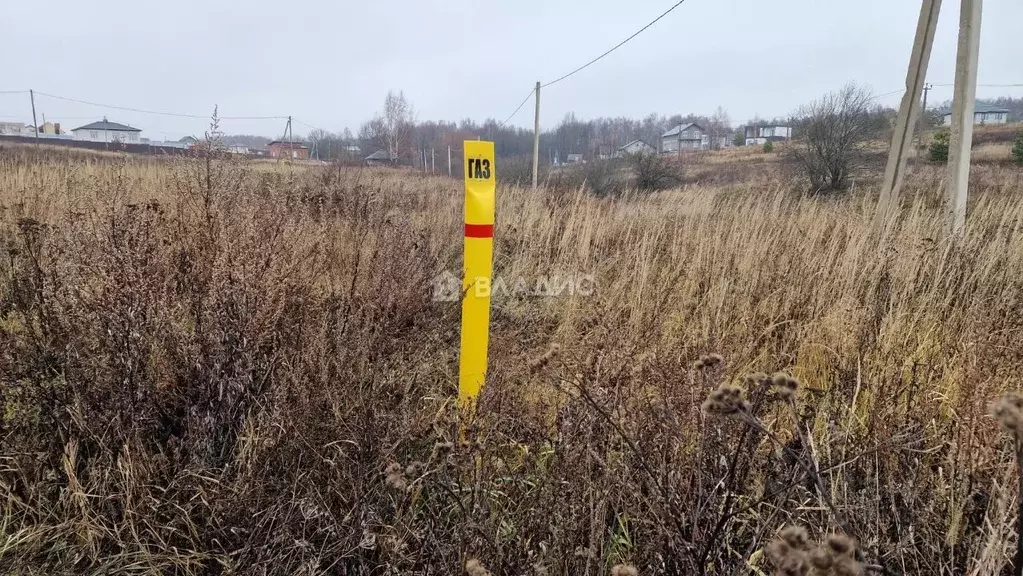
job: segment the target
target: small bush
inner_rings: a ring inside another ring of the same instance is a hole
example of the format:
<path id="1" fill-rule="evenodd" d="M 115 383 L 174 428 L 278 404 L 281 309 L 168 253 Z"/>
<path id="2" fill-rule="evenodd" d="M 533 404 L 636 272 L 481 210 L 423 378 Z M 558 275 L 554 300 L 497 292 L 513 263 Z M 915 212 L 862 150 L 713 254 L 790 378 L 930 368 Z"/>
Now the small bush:
<path id="1" fill-rule="evenodd" d="M 632 154 L 628 159 L 634 173 L 636 189 L 644 191 L 657 191 L 679 186 L 682 182 L 682 174 L 678 165 L 663 157 L 655 154 Z"/>
<path id="2" fill-rule="evenodd" d="M 929 148 L 929 157 L 932 162 L 941 163 L 947 162 L 949 151 L 950 132 L 947 130 L 939 130 L 934 136 Z"/>
<path id="3" fill-rule="evenodd" d="M 763 148 L 763 152 L 766 153 L 771 153 L 775 150 L 774 149 L 772 141 L 769 140 L 764 143 Z"/>
<path id="4" fill-rule="evenodd" d="M 627 181 L 622 170 L 622 162 L 618 159 L 610 160 L 595 160 L 585 163 L 581 168 L 585 188 L 592 194 L 599 197 L 613 196 L 622 194 L 626 190 Z"/>
<path id="5" fill-rule="evenodd" d="M 1012 157 L 1015 163 L 1019 165 L 1023 165 L 1023 131 L 1016 134 L 1013 148 L 1012 149 Z"/>
<path id="6" fill-rule="evenodd" d="M 513 185 L 530 186 L 532 182 L 532 159 L 529 155 L 504 159 L 500 159 L 498 167 L 498 177 L 500 182 Z M 541 163 L 538 167 L 538 180 L 541 184 L 546 181 L 550 171 L 550 167 Z"/>

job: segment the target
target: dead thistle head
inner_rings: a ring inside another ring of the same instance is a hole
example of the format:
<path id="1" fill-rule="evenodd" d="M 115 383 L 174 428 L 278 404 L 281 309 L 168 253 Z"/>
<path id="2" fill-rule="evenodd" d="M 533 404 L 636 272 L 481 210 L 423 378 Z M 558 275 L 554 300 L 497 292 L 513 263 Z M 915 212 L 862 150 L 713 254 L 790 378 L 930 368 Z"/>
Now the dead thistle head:
<path id="1" fill-rule="evenodd" d="M 793 547 L 783 539 L 777 539 L 768 544 L 765 551 L 769 559 L 778 569 L 778 574 L 789 576 L 806 576 L 808 573 L 808 560 L 806 552 Z"/>
<path id="2" fill-rule="evenodd" d="M 713 354 L 701 355 L 698 360 L 694 362 L 693 367 L 696 370 L 702 370 L 707 368 L 711 368 L 718 365 L 723 362 L 723 356 L 717 353 L 711 353 Z"/>
<path id="3" fill-rule="evenodd" d="M 864 568 L 855 558 L 855 542 L 845 535 L 837 534 L 829 536 L 825 545 L 812 548 L 807 532 L 800 527 L 790 526 L 781 531 L 778 538 L 771 542 L 765 549 L 766 555 L 778 570 L 776 573 L 788 576 L 857 576 L 864 574 Z"/>
<path id="4" fill-rule="evenodd" d="M 397 491 L 404 491 L 407 487 L 407 482 L 401 465 L 396 462 L 392 462 L 385 470 L 385 481 L 388 486 Z"/>
<path id="5" fill-rule="evenodd" d="M 611 571 L 611 576 L 639 576 L 639 570 L 634 566 L 626 564 L 620 564 L 613 567 Z"/>
<path id="6" fill-rule="evenodd" d="M 1023 436 L 1023 396 L 1014 393 L 1009 393 L 994 405 L 993 413 L 1003 427 L 1013 433 L 1018 443 Z"/>
<path id="7" fill-rule="evenodd" d="M 469 576 L 491 576 L 490 572 L 485 568 L 479 560 L 473 558 L 466 561 L 465 568 L 466 571 Z"/>
<path id="8" fill-rule="evenodd" d="M 805 551 L 809 549 L 809 536 L 805 529 L 799 526 L 791 525 L 785 528 L 780 532 L 779 537 L 794 549 Z"/>
<path id="9" fill-rule="evenodd" d="M 560 354 L 560 345 L 554 342 L 547 351 L 541 356 L 530 361 L 528 366 L 531 374 L 539 370 L 548 364 Z"/>
<path id="10" fill-rule="evenodd" d="M 744 399 L 742 390 L 738 387 L 730 384 L 723 383 L 713 390 L 709 395 L 702 405 L 703 410 L 708 414 L 727 415 L 749 410 L 749 403 Z"/>
<path id="11" fill-rule="evenodd" d="M 746 375 L 742 380 L 748 385 L 753 386 L 751 385 L 761 384 L 769 381 L 770 377 L 766 373 L 760 372 L 757 372 Z"/>
<path id="12" fill-rule="evenodd" d="M 855 542 L 849 537 L 842 534 L 833 534 L 827 538 L 827 547 L 833 556 L 845 556 L 852 557 L 855 552 Z"/>
<path id="13" fill-rule="evenodd" d="M 787 400 L 792 398 L 799 387 L 799 381 L 786 373 L 782 372 L 776 372 L 771 379 L 772 383 L 778 395 L 783 399 Z"/>

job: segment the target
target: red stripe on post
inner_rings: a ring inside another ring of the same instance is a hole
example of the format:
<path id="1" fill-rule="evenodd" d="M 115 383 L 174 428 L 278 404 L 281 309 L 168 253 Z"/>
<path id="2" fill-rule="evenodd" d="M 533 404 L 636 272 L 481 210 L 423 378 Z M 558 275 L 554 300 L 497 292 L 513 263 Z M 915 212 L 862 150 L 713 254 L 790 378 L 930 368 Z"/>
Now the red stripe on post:
<path id="1" fill-rule="evenodd" d="M 493 224 L 473 224 L 465 223 L 465 237 L 470 238 L 493 238 L 494 227 Z"/>

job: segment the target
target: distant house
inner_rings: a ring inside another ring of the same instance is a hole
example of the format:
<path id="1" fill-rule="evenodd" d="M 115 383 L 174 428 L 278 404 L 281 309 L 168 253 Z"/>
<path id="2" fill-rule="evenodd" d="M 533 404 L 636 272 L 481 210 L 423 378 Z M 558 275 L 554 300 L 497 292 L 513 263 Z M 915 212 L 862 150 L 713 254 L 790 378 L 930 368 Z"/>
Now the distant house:
<path id="1" fill-rule="evenodd" d="M 997 124 L 1006 124 L 1008 121 L 1009 110 L 1007 109 L 981 104 L 976 104 L 974 112 L 974 125 Z M 944 126 L 951 126 L 952 122 L 952 113 L 949 111 L 944 114 L 943 120 Z"/>
<path id="2" fill-rule="evenodd" d="M 249 154 L 250 150 L 248 146 L 240 144 L 234 144 L 229 146 L 229 152 L 236 154 Z"/>
<path id="3" fill-rule="evenodd" d="M 39 130 L 40 134 L 58 135 L 64 133 L 61 131 L 60 122 L 56 123 L 47 121 L 43 124 L 39 126 Z"/>
<path id="4" fill-rule="evenodd" d="M 141 129 L 114 122 L 110 122 L 105 118 L 101 121 L 95 122 L 81 126 L 71 130 L 75 140 L 94 142 L 103 142 L 140 143 L 140 135 Z"/>
<path id="5" fill-rule="evenodd" d="M 664 133 L 661 137 L 661 151 L 666 153 L 671 152 L 677 152 L 680 150 L 700 150 L 706 148 L 708 143 L 705 130 L 696 123 L 691 123 L 687 124 L 681 124 Z"/>
<path id="6" fill-rule="evenodd" d="M 271 158 L 309 159 L 309 147 L 299 142 L 279 141 L 273 141 L 266 145 Z"/>
<path id="7" fill-rule="evenodd" d="M 745 146 L 761 145 L 767 142 L 771 142 L 787 140 L 791 138 L 792 132 L 791 127 L 779 125 L 764 125 L 760 126 L 747 126 L 745 129 Z"/>
<path id="8" fill-rule="evenodd" d="M 658 151 L 652 146 L 640 139 L 636 139 L 622 146 L 617 149 L 617 155 L 622 156 L 630 154 L 654 154 Z"/>
<path id="9" fill-rule="evenodd" d="M 0 122 L 0 134 L 9 135 L 22 135 L 25 129 L 25 123 L 21 122 Z"/>
<path id="10" fill-rule="evenodd" d="M 392 161 L 388 152 L 383 150 L 379 150 L 371 154 L 365 158 L 365 161 L 368 166 L 374 166 L 391 165 Z"/>
<path id="11" fill-rule="evenodd" d="M 185 136 L 178 140 L 177 142 L 184 145 L 185 147 L 189 147 L 196 144 L 200 141 L 193 136 Z"/>
<path id="12" fill-rule="evenodd" d="M 566 164 L 575 164 L 584 162 L 583 158 L 583 154 L 577 153 L 571 153 L 567 155 Z"/>

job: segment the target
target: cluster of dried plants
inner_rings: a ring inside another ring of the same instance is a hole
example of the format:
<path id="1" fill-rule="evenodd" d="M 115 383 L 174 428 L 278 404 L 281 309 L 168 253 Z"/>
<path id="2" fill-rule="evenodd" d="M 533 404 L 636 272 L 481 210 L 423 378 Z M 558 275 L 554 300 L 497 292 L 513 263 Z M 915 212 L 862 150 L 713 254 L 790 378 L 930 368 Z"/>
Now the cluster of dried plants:
<path id="1" fill-rule="evenodd" d="M 583 192 L 547 195 L 516 187 L 499 187 L 494 273 L 509 279 L 588 273 L 595 278 L 593 295 L 506 295 L 494 298 L 488 382 L 472 420 L 456 409 L 459 304 L 431 300 L 431 279 L 461 266 L 461 184 L 397 172 L 231 162 L 212 154 L 193 160 L 160 161 L 3 148 L 0 162 L 0 573 L 604 575 L 779 573 L 995 574 L 1009 566 L 1016 545 L 1017 487 L 1016 447 L 1001 437 L 989 403 L 1020 386 L 1023 357 L 1023 202 L 1015 169 L 978 168 L 967 232 L 945 240 L 937 174 L 922 167 L 907 179 L 904 204 L 884 246 L 872 234 L 869 198 L 803 199 L 778 186 L 691 187 L 639 196 L 598 198 Z"/>

